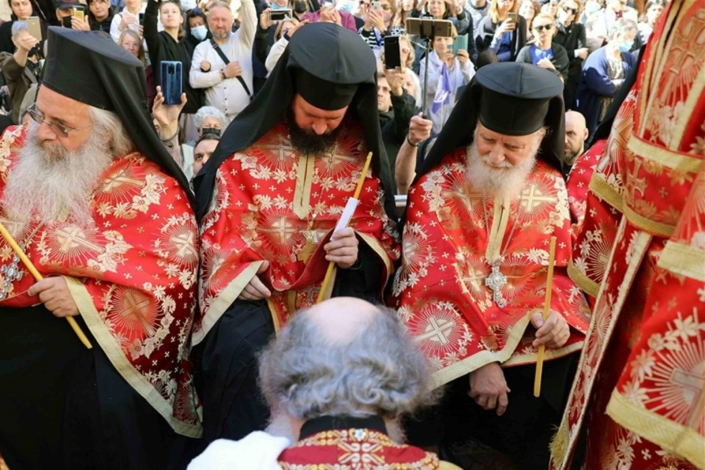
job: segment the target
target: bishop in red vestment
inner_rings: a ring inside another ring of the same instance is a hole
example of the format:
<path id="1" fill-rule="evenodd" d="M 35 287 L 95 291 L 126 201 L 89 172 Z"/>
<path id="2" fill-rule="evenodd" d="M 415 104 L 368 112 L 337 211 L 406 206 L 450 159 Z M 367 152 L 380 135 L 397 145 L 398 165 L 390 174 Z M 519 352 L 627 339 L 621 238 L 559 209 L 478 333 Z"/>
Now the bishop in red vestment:
<path id="1" fill-rule="evenodd" d="M 574 465 L 589 470 L 621 469 L 632 470 L 705 468 L 705 231 L 705 170 L 705 93 L 705 2 L 701 0 L 670 2 L 648 43 L 634 84 L 619 109 L 590 183 L 585 214 L 574 249 L 570 276 L 594 298 L 594 313 L 565 414 L 552 446 L 552 469 L 567 469 Z"/>
<path id="2" fill-rule="evenodd" d="M 265 426 L 269 412 L 260 400 L 256 382 L 255 352 L 299 309 L 312 305 L 321 293 L 322 282 L 330 260 L 336 263 L 335 275 L 325 296 L 347 295 L 379 302 L 399 254 L 389 173 L 376 114 L 375 58 L 367 46 L 358 36 L 332 24 L 321 23 L 300 27 L 258 97 L 228 128 L 214 154 L 195 181 L 201 208 L 201 237 L 200 316 L 193 333 L 203 377 L 205 442 L 221 437 L 237 439 Z M 358 204 L 347 229 L 332 233 L 361 177 L 364 181 Z M 370 172 L 362 173 L 368 151 L 374 153 Z"/>
<path id="3" fill-rule="evenodd" d="M 426 352 L 435 369 L 435 383 L 439 386 L 453 382 L 440 415 L 447 431 L 444 441 L 469 434 L 514 457 L 525 468 L 545 468 L 548 462 L 548 443 L 552 426 L 558 422 L 572 373 L 571 359 L 581 347 L 590 312 L 581 292 L 565 273 L 572 248 L 568 200 L 560 163 L 564 153 L 562 83 L 551 74 L 532 66 L 511 63 L 484 66 L 458 105 L 424 165 L 423 172 L 411 188 L 403 236 L 402 265 L 395 278 L 394 292 L 398 300 L 400 315 L 420 348 Z M 553 235 L 558 239 L 549 319 L 544 324 L 540 319 L 545 296 L 549 240 Z M 548 344 L 542 398 L 533 398 L 534 365 L 539 344 Z"/>
<path id="4" fill-rule="evenodd" d="M 7 130 L 0 140 L 0 219 L 44 279 L 37 282 L 3 238 L 0 244 L 0 453 L 12 470 L 166 468 L 177 435 L 197 438 L 202 432 L 190 361 L 190 337 L 195 306 L 198 262 L 197 227 L 186 179 L 163 148 L 152 125 L 146 102 L 143 65 L 103 34 L 50 27 L 49 50 L 42 87 L 30 112 L 33 122 Z M 72 316 L 90 339 L 92 350 L 83 346 L 63 317 Z"/>

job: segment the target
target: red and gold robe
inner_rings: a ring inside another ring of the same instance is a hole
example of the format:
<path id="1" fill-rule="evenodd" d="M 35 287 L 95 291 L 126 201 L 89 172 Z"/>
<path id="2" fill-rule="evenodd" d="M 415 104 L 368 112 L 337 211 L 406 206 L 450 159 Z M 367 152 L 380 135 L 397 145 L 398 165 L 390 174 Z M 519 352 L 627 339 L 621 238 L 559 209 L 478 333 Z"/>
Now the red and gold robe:
<path id="1" fill-rule="evenodd" d="M 591 180 L 586 216 L 576 244 L 571 274 L 581 287 L 595 297 L 594 314 L 564 417 L 552 446 L 552 469 L 569 468 L 582 426 L 587 426 L 587 449 L 583 468 L 633 470 L 705 468 L 705 244 L 704 167 L 705 141 L 705 0 L 672 1 L 650 40 L 635 85 L 617 114 L 604 156 Z"/>
<path id="2" fill-rule="evenodd" d="M 197 268 L 199 263 L 197 225 L 186 194 L 175 179 L 168 176 L 155 164 L 136 152 L 114 161 L 105 171 L 92 197 L 94 226 L 79 225 L 69 213 L 50 223 L 32 222 L 17 241 L 42 276 L 63 276 L 82 317 L 96 341 L 119 373 L 179 434 L 198 438 L 202 432 L 191 372 L 190 353 L 190 337 L 196 303 Z M 7 130 L 0 140 L 0 199 L 26 136 L 26 127 Z M 0 307 L 28 307 L 39 303 L 38 297 L 29 297 L 26 292 L 36 281 L 21 263 L 22 278 L 12 283 L 7 299 L 0 301 Z M 9 264 L 13 256 L 11 247 L 0 236 L 0 264 Z M 12 233 L 13 224 L 1 210 L 0 220 Z M 5 280 L 0 272 L 0 284 Z"/>
<path id="3" fill-rule="evenodd" d="M 315 304 L 328 265 L 323 247 L 327 243 L 348 199 L 353 196 L 364 165 L 367 154 L 361 127 L 346 120 L 333 150 L 324 156 L 301 156 L 289 143 L 285 123 L 280 123 L 250 147 L 235 153 L 219 167 L 211 206 L 201 224 L 201 255 L 200 296 L 201 318 L 194 329 L 194 345 L 203 340 L 210 329 L 237 298 L 265 260 L 270 262 L 268 270 L 259 276 L 272 291 L 268 304 L 277 330 L 296 310 Z M 349 225 L 354 228 L 358 237 L 372 249 L 385 272 L 383 279 L 390 279 L 399 251 L 395 224 L 386 214 L 383 207 L 384 193 L 380 180 L 370 172 L 366 177 L 355 214 Z M 385 286 L 380 284 L 380 295 Z"/>
<path id="4" fill-rule="evenodd" d="M 323 431 L 302 439 L 280 454 L 278 462 L 283 470 L 321 470 L 325 469 L 346 470 L 371 469 L 406 470 L 458 470 L 457 466 L 444 462 L 440 462 L 437 455 L 412 446 L 394 443 L 387 435 L 372 429 L 346 429 Z"/>
<path id="5" fill-rule="evenodd" d="M 445 157 L 436 169 L 422 176 L 409 191 L 406 223 L 404 228 L 402 265 L 396 275 L 393 292 L 398 301 L 399 313 L 415 341 L 430 359 L 435 369 L 435 384 L 442 385 L 494 361 L 510 366 L 535 363 L 537 351 L 533 346 L 534 332 L 529 315 L 543 309 L 545 293 L 550 236 L 557 236 L 556 259 L 551 308 L 563 314 L 571 327 L 570 341 L 559 350 L 546 350 L 546 359 L 555 359 L 579 350 L 589 322 L 589 310 L 583 295 L 565 272 L 571 251 L 571 228 L 565 183 L 560 173 L 539 160 L 519 196 L 511 201 L 508 211 L 499 201 L 485 198 L 471 187 L 467 175 L 467 151 L 461 148 Z M 493 293 L 484 283 L 491 270 L 488 259 L 495 260 L 501 255 L 500 271 L 509 279 L 501 291 L 508 304 L 501 309 L 493 300 Z"/>

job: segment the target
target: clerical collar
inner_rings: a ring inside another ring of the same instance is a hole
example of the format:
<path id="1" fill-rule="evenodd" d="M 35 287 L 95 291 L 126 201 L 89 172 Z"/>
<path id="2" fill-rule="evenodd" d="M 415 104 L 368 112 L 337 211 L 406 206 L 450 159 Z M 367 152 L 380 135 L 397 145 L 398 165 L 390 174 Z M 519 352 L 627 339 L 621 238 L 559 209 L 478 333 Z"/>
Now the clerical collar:
<path id="1" fill-rule="evenodd" d="M 387 435 L 386 427 L 384 421 L 380 416 L 372 416 L 361 418 L 346 416 L 325 416 L 308 420 L 303 425 L 300 432 L 299 441 L 324 431 L 347 429 L 353 428 L 374 430 Z"/>

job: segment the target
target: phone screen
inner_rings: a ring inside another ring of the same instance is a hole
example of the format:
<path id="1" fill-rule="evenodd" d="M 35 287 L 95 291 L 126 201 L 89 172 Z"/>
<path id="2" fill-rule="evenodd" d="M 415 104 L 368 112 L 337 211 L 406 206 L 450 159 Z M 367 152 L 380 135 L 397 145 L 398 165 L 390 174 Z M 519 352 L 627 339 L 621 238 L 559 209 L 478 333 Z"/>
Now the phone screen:
<path id="1" fill-rule="evenodd" d="M 468 35 L 459 35 L 454 38 L 452 49 L 454 55 L 458 55 L 457 54 L 459 50 L 463 50 L 467 51 L 468 47 Z"/>
<path id="2" fill-rule="evenodd" d="M 386 69 L 394 69 L 401 66 L 401 60 L 399 40 L 399 36 L 389 36 L 385 38 L 384 45 L 384 60 Z"/>
<path id="3" fill-rule="evenodd" d="M 85 14 L 84 10 L 76 8 L 74 11 L 73 16 L 77 18 L 77 19 L 84 20 L 85 18 Z"/>
<path id="4" fill-rule="evenodd" d="M 517 22 L 517 13 L 511 12 L 509 13 L 508 14 L 508 20 L 510 20 L 514 22 Z"/>

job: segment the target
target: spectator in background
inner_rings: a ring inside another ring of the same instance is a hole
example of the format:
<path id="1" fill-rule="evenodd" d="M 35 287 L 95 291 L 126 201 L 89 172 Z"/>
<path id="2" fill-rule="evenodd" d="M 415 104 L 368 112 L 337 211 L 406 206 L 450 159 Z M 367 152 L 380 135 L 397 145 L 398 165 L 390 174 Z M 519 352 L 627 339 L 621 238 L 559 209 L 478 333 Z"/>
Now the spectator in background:
<path id="1" fill-rule="evenodd" d="M 585 118 L 591 136 L 604 115 L 612 100 L 615 93 L 619 88 L 630 71 L 636 64 L 637 59 L 630 51 L 637 33 L 637 26 L 634 21 L 627 19 L 619 19 L 616 24 L 607 45 L 590 54 L 585 62 L 578 91 L 578 110 Z"/>
<path id="2" fill-rule="evenodd" d="M 584 150 L 584 145 L 589 133 L 584 116 L 578 112 L 568 110 L 565 115 L 565 158 L 564 162 L 568 167 L 572 167 L 579 156 L 583 154 Z"/>
<path id="3" fill-rule="evenodd" d="M 139 14 L 144 12 L 146 8 L 146 4 L 143 5 L 142 0 L 124 0 L 125 6 L 121 12 L 115 14 L 112 21 L 110 29 L 110 36 L 118 43 L 121 33 L 126 29 L 130 29 L 138 33 L 141 38 L 143 35 L 143 28 L 139 21 Z"/>
<path id="4" fill-rule="evenodd" d="M 195 176 L 207 162 L 212 155 L 220 140 L 220 133 L 216 133 L 209 130 L 204 132 L 194 147 L 194 157 L 192 174 Z"/>
<path id="5" fill-rule="evenodd" d="M 27 32 L 27 23 L 23 21 L 14 21 L 11 32 L 13 42 L 17 50 L 12 54 L 5 52 L 0 53 L 0 68 L 9 89 L 12 105 L 11 120 L 16 124 L 20 123 L 20 108 L 25 95 L 30 87 L 38 81 L 39 70 L 36 56 L 30 57 L 30 51 L 40 42 Z"/>
<path id="6" fill-rule="evenodd" d="M 635 9 L 627 6 L 627 0 L 607 0 L 606 6 L 588 17 L 585 23 L 588 49 L 592 52 L 605 45 L 608 41 L 608 37 L 617 24 L 618 20 L 622 18 L 632 20 L 635 24 L 638 19 L 638 15 Z"/>
<path id="7" fill-rule="evenodd" d="M 464 7 L 466 15 L 469 17 L 473 32 L 477 32 L 479 29 L 479 23 L 487 14 L 490 4 L 487 0 L 466 0 L 465 7 Z M 469 38 L 474 39 L 474 34 L 470 34 Z"/>
<path id="8" fill-rule="evenodd" d="M 566 109 L 571 110 L 576 109 L 577 93 L 579 83 L 583 64 L 588 55 L 588 50 L 586 40 L 585 26 L 576 21 L 580 16 L 580 3 L 576 0 L 562 0 L 558 5 L 558 11 L 556 21 L 557 32 L 554 38 L 554 43 L 559 44 L 565 48 L 570 62 L 567 79 L 564 83 L 564 104 Z"/>
<path id="9" fill-rule="evenodd" d="M 414 9 L 416 4 L 416 0 L 401 0 L 398 4 L 397 10 L 396 14 L 397 18 L 393 20 L 393 24 L 398 25 L 405 30 L 406 26 L 406 21 L 409 16 Z"/>
<path id="10" fill-rule="evenodd" d="M 646 5 L 644 14 L 642 16 L 638 24 L 639 39 L 641 44 L 645 45 L 653 32 L 655 26 L 665 6 L 665 2 L 662 0 L 649 0 Z"/>
<path id="11" fill-rule="evenodd" d="M 91 30 L 98 31 L 102 31 L 109 34 L 114 14 L 113 10 L 111 6 L 110 0 L 87 0 L 88 8 L 87 14 L 88 18 L 88 22 Z"/>
<path id="12" fill-rule="evenodd" d="M 403 86 L 407 93 L 414 98 L 415 104 L 417 109 L 421 109 L 422 103 L 421 90 L 419 77 L 416 74 L 411 68 L 405 68 L 405 80 Z"/>
<path id="13" fill-rule="evenodd" d="M 380 126 L 382 130 L 382 137 L 390 165 L 390 171 L 394 174 L 396 156 L 409 131 L 409 123 L 415 112 L 416 108 L 415 99 L 404 89 L 405 73 L 403 69 L 399 68 L 393 70 L 385 70 L 383 74 L 377 74 L 377 85 L 378 89 L 377 100 Z"/>
<path id="14" fill-rule="evenodd" d="M 433 125 L 432 121 L 425 119 L 420 112 L 418 115 L 412 117 L 409 127 L 409 132 L 406 138 L 398 152 L 395 164 L 395 181 L 397 188 L 397 194 L 407 194 L 410 186 L 414 179 L 417 172 L 420 167 L 427 152 L 430 150 L 432 142 L 435 138 L 430 141 Z M 426 152 L 420 153 L 422 143 L 425 151 Z"/>
<path id="15" fill-rule="evenodd" d="M 123 31 L 118 39 L 118 44 L 129 52 L 142 62 L 145 68 L 145 76 L 147 87 L 148 106 L 151 109 L 153 105 L 156 93 L 154 75 L 152 66 L 146 66 L 146 53 L 144 47 L 144 43 L 138 32 L 128 28 Z"/>
<path id="16" fill-rule="evenodd" d="M 492 0 L 487 15 L 481 22 L 475 37 L 478 54 L 486 50 L 493 50 L 500 62 L 514 61 L 519 50 L 526 45 L 527 29 L 526 22 L 523 17 L 517 15 L 516 20 L 509 17 L 509 13 L 515 13 L 517 6 L 514 0 Z"/>
<path id="17" fill-rule="evenodd" d="M 525 19 L 527 32 L 527 42 L 531 42 L 534 37 L 533 35 L 532 24 L 534 18 L 540 11 L 540 5 L 537 0 L 522 0 L 519 6 L 518 10 L 518 14 Z"/>
<path id="18" fill-rule="evenodd" d="M 361 36 L 370 46 L 378 57 L 384 45 L 384 36 L 389 34 L 393 25 L 392 21 L 396 16 L 396 10 L 394 1 L 386 0 L 377 0 L 374 4 L 379 4 L 379 10 L 375 9 L 372 2 L 361 5 L 364 21 L 364 25 L 358 31 Z"/>
<path id="19" fill-rule="evenodd" d="M 217 108 L 210 106 L 205 106 L 200 108 L 194 116 L 194 123 L 198 130 L 199 137 L 202 137 L 206 131 L 220 135 L 227 126 L 228 125 L 228 121 L 225 115 Z"/>
<path id="20" fill-rule="evenodd" d="M 231 33 L 234 19 L 228 3 L 216 2 L 211 5 L 207 17 L 209 29 L 213 37 L 211 41 L 205 41 L 199 44 L 194 51 L 190 73 L 190 83 L 193 88 L 205 90 L 205 105 L 216 107 L 223 112 L 230 121 L 249 104 L 252 96 L 253 84 L 253 67 L 252 52 L 257 26 L 257 15 L 253 0 L 243 0 L 240 15 L 241 26 L 235 33 Z"/>
<path id="21" fill-rule="evenodd" d="M 319 9 L 319 5 L 317 0 L 290 0 L 289 7 L 292 11 L 294 18 L 298 20 L 299 22 L 303 21 L 305 15 L 309 12 L 315 11 Z"/>
<path id="22" fill-rule="evenodd" d="M 455 95 L 458 88 L 469 83 L 474 75 L 474 68 L 467 51 L 459 50 L 456 57 L 452 49 L 453 39 L 457 33 L 452 27 L 452 37 L 436 37 L 433 41 L 433 50 L 430 54 L 428 62 L 428 78 L 425 113 L 433 122 L 433 133 L 439 133 L 443 125 L 451 113 L 455 102 Z M 420 75 L 421 89 L 424 85 L 426 61 L 421 61 Z M 447 74 L 447 83 L 444 78 Z"/>
<path id="23" fill-rule="evenodd" d="M 154 75 L 155 84 L 162 85 L 161 63 L 165 61 L 173 61 L 182 63 L 182 88 L 187 97 L 187 101 L 180 118 L 180 125 L 181 141 L 185 142 L 196 139 L 198 135 L 197 129 L 193 122 L 193 116 L 203 104 L 203 91 L 193 88 L 188 81 L 191 68 L 191 61 L 195 48 L 193 42 L 184 40 L 184 33 L 183 29 L 184 19 L 179 4 L 173 1 L 163 1 L 159 3 L 155 0 L 148 0 L 144 16 L 144 38 L 147 44 L 148 52 Z M 164 31 L 158 32 L 157 24 L 160 17 Z"/>
<path id="24" fill-rule="evenodd" d="M 312 23 L 317 22 L 328 22 L 337 24 L 357 33 L 358 29 L 356 25 L 356 22 L 352 14 L 346 12 L 338 11 L 333 4 L 327 5 L 323 4 L 317 11 L 313 12 L 309 11 L 303 15 L 302 20 L 307 20 Z"/>
<path id="25" fill-rule="evenodd" d="M 195 51 L 196 46 L 206 39 L 210 39 L 211 36 L 207 26 L 207 17 L 200 9 L 195 8 L 187 12 L 188 35 L 183 39 L 189 43 L 189 47 L 193 51 Z"/>
<path id="26" fill-rule="evenodd" d="M 516 62 L 522 62 L 532 64 L 550 71 L 556 74 L 565 83 L 567 77 L 569 66 L 569 60 L 567 52 L 561 45 L 553 43 L 553 37 L 556 31 L 553 17 L 544 13 L 540 13 L 533 18 L 532 25 L 534 43 L 526 46 L 521 50 L 517 56 Z"/>
<path id="27" fill-rule="evenodd" d="M 55 4 L 56 8 L 56 17 L 61 26 L 77 30 L 90 31 L 90 27 L 86 18 L 82 20 L 73 15 L 75 7 L 84 8 L 85 6 L 77 0 L 56 0 Z"/>
<path id="28" fill-rule="evenodd" d="M 291 37 L 300 26 L 307 23 L 301 23 L 295 19 L 289 19 L 283 21 L 278 24 L 275 33 L 275 37 L 276 41 L 270 50 L 265 63 L 268 73 L 272 71 L 278 62 L 281 56 L 286 48 Z"/>
<path id="29" fill-rule="evenodd" d="M 421 0 L 411 13 L 411 17 L 423 17 L 422 10 L 426 6 L 426 12 L 425 16 L 431 16 L 435 19 L 439 20 L 444 19 L 453 22 L 456 29 L 456 35 L 469 33 L 471 38 L 474 32 L 470 30 L 471 26 L 470 19 L 467 17 L 463 8 L 464 0 L 451 0 L 447 1 L 443 0 Z"/>
<path id="30" fill-rule="evenodd" d="M 15 45 L 12 39 L 12 26 L 17 21 L 26 21 L 30 16 L 34 16 L 34 9 L 31 0 L 7 0 L 11 10 L 11 20 L 5 22 L 0 25 L 0 52 L 6 52 L 12 55 L 16 50 Z M 46 37 L 46 24 L 40 17 L 40 23 L 42 26 L 42 38 Z"/>

